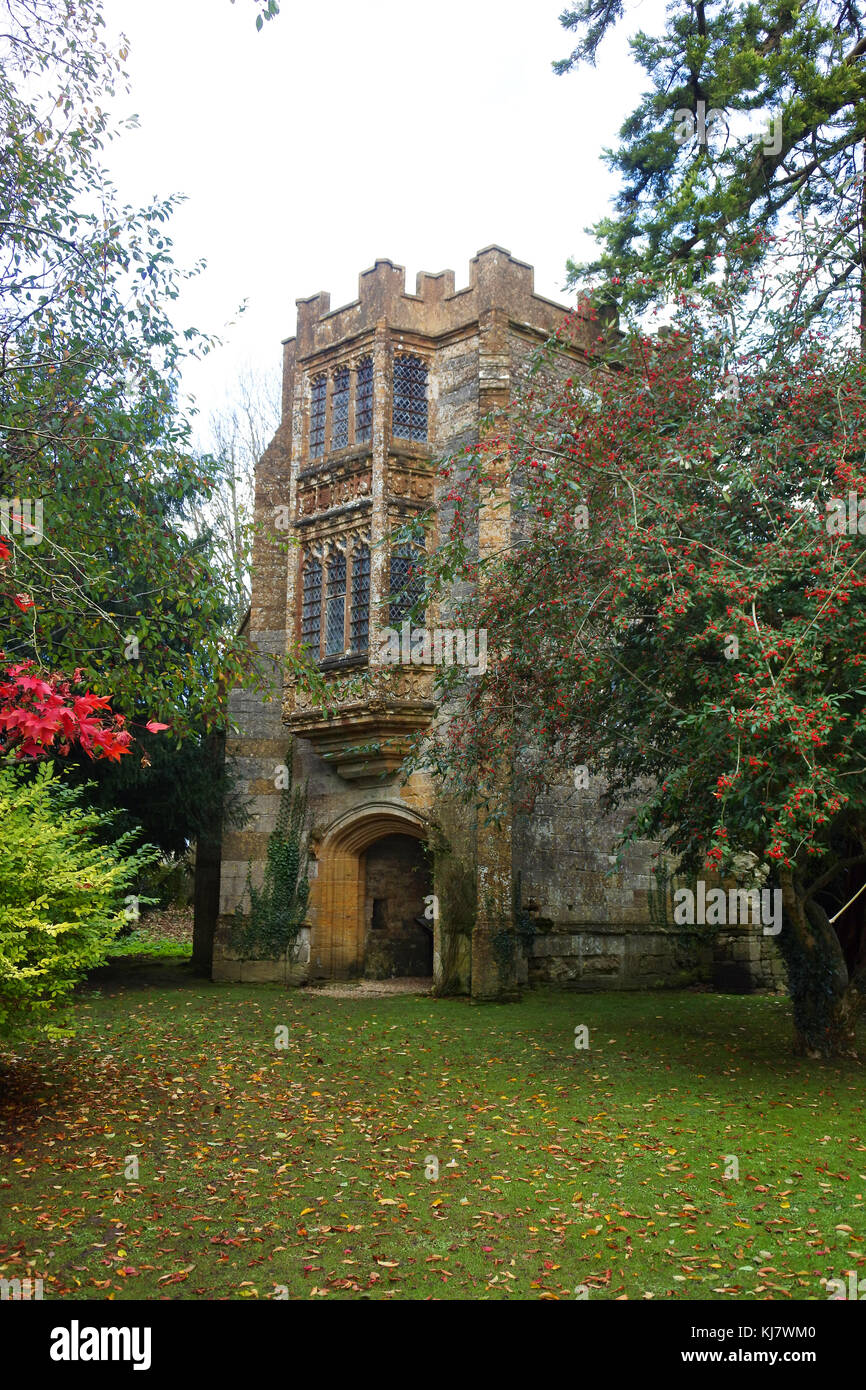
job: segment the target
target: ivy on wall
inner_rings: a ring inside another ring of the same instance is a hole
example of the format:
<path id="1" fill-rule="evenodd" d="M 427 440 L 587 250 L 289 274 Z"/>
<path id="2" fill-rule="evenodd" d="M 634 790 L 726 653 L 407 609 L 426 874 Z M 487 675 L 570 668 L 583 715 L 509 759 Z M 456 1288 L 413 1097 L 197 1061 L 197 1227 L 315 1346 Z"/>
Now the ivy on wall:
<path id="1" fill-rule="evenodd" d="M 288 780 L 282 791 L 275 827 L 269 839 L 262 888 L 256 888 L 252 881 L 252 862 L 248 864 L 245 898 L 236 910 L 230 948 L 243 959 L 276 959 L 294 948 L 307 911 L 310 889 L 306 871 L 308 831 L 308 810 L 307 785 L 294 787 L 291 766 L 291 749 L 286 756 Z M 248 913 L 242 911 L 246 897 L 250 905 Z"/>

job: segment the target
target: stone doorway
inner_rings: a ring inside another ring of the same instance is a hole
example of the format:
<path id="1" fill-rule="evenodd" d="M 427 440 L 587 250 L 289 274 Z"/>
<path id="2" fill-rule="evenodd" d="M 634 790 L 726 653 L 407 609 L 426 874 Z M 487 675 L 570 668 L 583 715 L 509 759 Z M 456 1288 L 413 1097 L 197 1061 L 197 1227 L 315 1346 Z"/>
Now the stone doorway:
<path id="1" fill-rule="evenodd" d="M 433 920 L 425 916 L 426 899 L 433 893 L 431 871 L 421 842 L 413 836 L 402 834 L 389 834 L 371 844 L 364 855 L 364 899 L 363 912 L 364 932 L 363 977 L 373 980 L 407 977 L 431 977 L 433 972 Z"/>
<path id="2" fill-rule="evenodd" d="M 367 936 L 372 932 L 372 902 L 367 921 L 367 899 L 387 898 L 387 894 L 366 892 L 367 851 L 391 839 L 419 842 L 427 839 L 428 827 L 423 817 L 412 808 L 391 802 L 371 802 L 334 822 L 317 847 L 318 872 L 311 897 L 311 978 L 336 980 L 356 978 L 364 974 Z M 413 917 L 424 912 L 423 897 L 433 891 L 428 870 L 425 878 L 412 871 L 409 880 L 413 896 L 404 915 Z M 385 979 L 390 977 L 397 964 L 391 959 Z M 381 906 L 377 911 L 377 921 L 389 915 Z M 419 861 L 413 858 L 408 867 L 414 871 Z M 404 864 L 405 855 L 398 855 Z"/>

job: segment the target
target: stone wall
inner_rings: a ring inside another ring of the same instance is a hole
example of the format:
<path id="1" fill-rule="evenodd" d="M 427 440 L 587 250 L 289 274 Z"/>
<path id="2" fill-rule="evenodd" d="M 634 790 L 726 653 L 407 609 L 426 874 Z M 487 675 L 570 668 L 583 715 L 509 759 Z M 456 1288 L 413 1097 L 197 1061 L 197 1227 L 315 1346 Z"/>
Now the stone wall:
<path id="1" fill-rule="evenodd" d="M 433 914 L 424 915 L 429 904 L 424 900 L 432 896 L 432 875 L 420 842 L 405 836 L 386 836 L 371 845 L 365 854 L 365 885 L 364 918 L 365 927 L 364 974 L 366 978 L 381 979 L 397 976 L 433 976 Z"/>
<path id="2" fill-rule="evenodd" d="M 246 806 L 248 818 L 243 828 L 229 826 L 223 831 L 219 916 L 215 933 L 213 979 L 242 979 L 239 964 L 230 956 L 228 938 L 237 908 L 250 905 L 245 899 L 248 868 L 254 885 L 261 885 L 269 837 L 274 828 L 279 805 L 278 768 L 284 764 L 291 740 L 281 718 L 281 669 L 268 660 L 269 655 L 281 659 L 285 641 L 284 629 L 256 632 L 256 647 L 263 655 L 262 669 L 271 689 L 262 694 L 234 688 L 229 694 L 229 717 L 233 731 L 226 739 L 226 755 L 236 782 L 236 794 Z"/>

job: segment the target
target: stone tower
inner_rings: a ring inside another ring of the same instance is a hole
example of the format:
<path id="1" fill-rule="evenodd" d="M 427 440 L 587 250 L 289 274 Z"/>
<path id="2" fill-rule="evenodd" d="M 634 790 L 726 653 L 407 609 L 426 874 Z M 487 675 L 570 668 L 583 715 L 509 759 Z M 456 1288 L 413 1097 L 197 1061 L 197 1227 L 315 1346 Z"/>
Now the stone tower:
<path id="1" fill-rule="evenodd" d="M 513 817 L 494 831 L 466 807 L 444 802 L 424 775 L 399 772 L 411 736 L 436 718 L 432 665 L 383 661 L 383 627 L 400 630 L 423 559 L 418 548 L 394 539 L 412 518 L 432 507 L 443 517 L 448 505 L 434 462 L 478 438 L 484 416 L 507 407 L 531 357 L 569 310 L 534 293 L 532 268 L 493 245 L 471 260 L 468 286 L 456 291 L 453 271 L 418 275 L 414 294 L 406 292 L 404 270 L 383 259 L 360 275 L 358 300 L 332 312 L 326 293 L 298 302 L 297 335 L 284 343 L 282 423 L 257 469 L 252 601 L 246 633 L 265 661 L 303 640 L 317 662 L 331 705 L 327 715 L 292 684 L 274 683 L 270 698 L 232 691 L 229 748 L 253 814 L 246 830 L 227 830 L 223 840 L 220 920 L 215 941 L 214 978 L 294 982 L 352 976 L 434 976 L 439 988 L 483 999 L 513 999 L 525 982 L 551 981 L 580 988 L 634 987 L 686 981 L 709 968 L 708 948 L 650 920 L 649 847 L 636 849 L 611 877 L 611 858 L 618 825 L 600 815 L 592 788 L 575 798 L 570 769 L 552 775 L 550 793 L 531 819 Z M 293 961 L 234 960 L 226 942 L 230 918 L 243 897 L 248 865 L 260 876 L 280 799 L 277 772 L 289 754 L 296 780 L 307 783 L 311 816 L 309 921 Z M 477 533 L 478 556 L 508 541 L 512 528 L 506 476 L 497 507 L 480 508 Z M 436 628 L 440 614 L 427 612 L 426 628 Z"/>

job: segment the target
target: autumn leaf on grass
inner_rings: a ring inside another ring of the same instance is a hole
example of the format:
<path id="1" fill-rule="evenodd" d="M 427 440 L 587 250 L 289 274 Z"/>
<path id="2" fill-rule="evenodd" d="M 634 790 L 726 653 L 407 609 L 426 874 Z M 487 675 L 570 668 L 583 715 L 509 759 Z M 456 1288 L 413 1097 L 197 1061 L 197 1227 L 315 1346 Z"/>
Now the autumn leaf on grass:
<path id="1" fill-rule="evenodd" d="M 182 1282 L 187 1279 L 190 1272 L 195 1268 L 194 1263 L 184 1267 L 180 1270 L 171 1274 L 162 1276 L 157 1280 L 158 1284 L 170 1284 Z"/>

